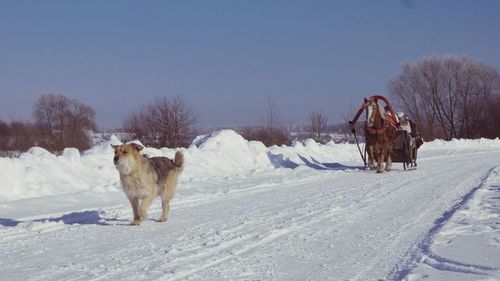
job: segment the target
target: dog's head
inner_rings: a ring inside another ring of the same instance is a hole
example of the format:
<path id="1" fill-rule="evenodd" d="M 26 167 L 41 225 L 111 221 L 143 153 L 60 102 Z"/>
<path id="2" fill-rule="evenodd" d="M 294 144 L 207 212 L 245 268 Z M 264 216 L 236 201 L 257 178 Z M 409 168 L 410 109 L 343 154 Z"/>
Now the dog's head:
<path id="1" fill-rule="evenodd" d="M 116 145 L 110 145 L 113 147 L 115 154 L 113 161 L 116 167 L 120 172 L 125 174 L 129 174 L 139 161 L 140 153 L 139 153 L 143 148 L 142 146 L 134 143 L 128 143 L 130 144 Z"/>

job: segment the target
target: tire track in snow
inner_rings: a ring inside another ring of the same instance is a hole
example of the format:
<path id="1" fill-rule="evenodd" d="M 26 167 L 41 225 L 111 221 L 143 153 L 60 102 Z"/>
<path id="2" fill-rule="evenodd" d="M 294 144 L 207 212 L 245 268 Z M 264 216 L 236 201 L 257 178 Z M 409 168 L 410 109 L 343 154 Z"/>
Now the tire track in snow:
<path id="1" fill-rule="evenodd" d="M 276 214 L 269 212 L 265 213 L 267 217 L 256 220 L 250 220 L 250 215 L 244 217 L 245 223 L 231 222 L 236 226 L 215 231 L 210 230 L 210 222 L 197 227 L 199 233 L 204 234 L 197 238 L 191 239 L 183 245 L 178 245 L 169 251 L 176 256 L 171 259 L 164 259 L 168 267 L 158 268 L 174 279 L 187 277 L 195 273 L 220 264 L 231 259 L 236 258 L 261 246 L 293 232 L 303 229 L 332 217 L 333 213 L 337 213 L 341 210 L 337 208 L 332 209 L 331 205 L 318 209 L 322 202 L 329 201 L 333 198 L 339 197 L 339 193 L 346 193 L 342 188 L 334 192 L 315 194 L 303 205 L 301 200 L 296 200 L 300 206 L 283 210 Z M 361 200 L 353 204 L 349 204 L 350 208 L 355 208 L 373 201 L 369 195 L 365 200 Z M 259 230 L 252 230 L 252 225 L 267 225 L 270 230 L 264 234 Z M 222 233 L 228 233 L 229 237 L 219 240 L 212 241 L 207 237 L 216 237 Z M 288 184 L 283 188 L 292 189 L 301 187 L 304 183 Z M 193 265 L 196 269 L 177 269 L 184 265 Z M 153 261 L 161 257 L 152 257 Z M 271 189 L 266 192 L 275 192 Z M 366 195 L 372 194 L 369 191 Z M 320 181 L 325 181 L 323 177 Z"/>
<path id="2" fill-rule="evenodd" d="M 379 251 L 372 252 L 372 258 L 364 258 L 361 262 L 362 266 L 358 268 L 351 266 L 351 271 L 359 273 L 355 275 L 344 276 L 344 278 L 337 277 L 337 279 L 352 279 L 356 280 L 377 279 L 375 272 L 389 265 L 386 260 L 394 249 L 404 249 L 411 246 L 407 240 L 416 233 L 423 233 L 421 229 L 432 216 L 433 218 L 436 211 L 442 208 L 443 203 L 442 192 L 436 192 L 432 190 L 436 187 L 455 190 L 452 194 L 464 189 L 470 189 L 468 184 L 462 184 L 462 182 L 475 182 L 477 172 L 482 170 L 475 167 L 476 164 L 475 159 L 479 159 L 483 156 L 475 156 L 468 159 L 467 166 L 464 168 L 463 162 L 450 163 L 449 165 L 437 165 L 434 169 L 426 171 L 420 171 L 402 174 L 395 177 L 391 176 L 395 174 L 384 174 L 380 179 L 379 183 L 385 186 L 388 192 L 376 198 L 371 206 L 357 210 L 361 219 L 355 218 L 352 220 L 362 223 L 364 218 L 363 210 L 376 214 L 378 209 L 386 210 L 388 206 L 400 206 L 397 213 L 399 217 L 406 213 L 409 218 L 413 218 L 416 214 L 420 214 L 416 220 L 406 218 L 406 222 L 395 229 L 395 233 L 390 235 L 390 239 L 376 241 L 377 244 L 386 243 L 385 247 L 379 247 Z M 410 208 L 405 208 L 405 202 L 397 203 L 402 199 L 407 198 Z M 406 192 L 416 197 L 414 198 L 402 195 Z M 471 171 L 470 174 L 462 174 L 464 170 Z M 472 173 L 472 166 L 478 171 Z M 353 232 L 346 231 L 344 235 L 348 235 Z M 368 229 L 376 229 L 376 224 Z M 447 188 L 451 184 L 458 184 L 455 186 Z M 415 190 L 422 190 L 422 195 L 420 192 L 416 193 Z M 435 175 L 447 175 L 447 177 L 441 177 Z M 379 277 L 384 279 L 386 275 L 384 274 Z M 421 202 L 426 204 L 415 204 L 415 202 Z M 425 195 L 431 195 L 430 198 Z M 403 221 L 397 223 L 403 223 Z"/>
<path id="3" fill-rule="evenodd" d="M 436 255 L 434 255 L 430 249 L 434 237 L 454 214 L 465 205 L 478 190 L 484 187 L 494 171 L 498 169 L 499 165 L 497 165 L 490 168 L 480 180 L 478 185 L 474 187 L 467 193 L 454 205 L 446 211 L 437 219 L 435 221 L 432 227 L 429 231 L 418 244 L 410 249 L 405 255 L 402 262 L 402 266 L 398 265 L 389 273 L 388 278 L 390 280 L 401 280 L 407 277 L 410 272 L 418 265 L 418 261 L 422 259 L 423 255 L 430 258 L 428 265 L 433 266 L 439 263 L 446 263 L 451 271 L 452 268 L 458 272 L 478 274 L 481 275 L 483 270 L 498 270 L 498 268 L 483 267 L 470 264 L 463 264 L 444 259 Z"/>
<path id="4" fill-rule="evenodd" d="M 252 239 L 243 240 L 238 242 L 247 242 L 253 240 L 249 243 L 246 243 L 239 248 L 231 251 L 230 255 L 226 255 L 219 258 L 213 259 L 207 263 L 205 263 L 200 267 L 194 269 L 181 272 L 175 272 L 175 275 L 171 277 L 161 277 L 156 280 L 179 280 L 187 277 L 191 275 L 223 263 L 224 262 L 249 252 L 263 245 L 271 242 L 283 236 L 290 234 L 290 233 L 299 231 L 311 225 L 317 224 L 334 216 L 341 210 L 339 209 L 333 209 L 320 216 L 316 216 L 307 223 L 297 224 L 287 228 L 275 229 L 269 231 L 267 235 L 260 235 Z M 229 248 L 235 246 L 229 245 Z"/>
<path id="5" fill-rule="evenodd" d="M 290 233 L 298 231 L 311 225 L 316 224 L 331 218 L 341 210 L 339 208 L 326 210 L 322 209 L 314 212 L 301 211 L 296 208 L 281 211 L 277 214 L 267 213 L 269 215 L 263 219 L 253 220 L 249 220 L 243 224 L 217 231 L 217 233 L 230 233 L 232 237 L 226 241 L 216 241 L 209 250 L 204 247 L 207 240 L 203 239 L 197 243 L 198 247 L 189 250 L 193 254 L 180 258 L 178 257 L 169 262 L 169 268 L 175 268 L 187 264 L 195 264 L 194 268 L 182 270 L 175 270 L 172 276 L 159 278 L 158 280 L 175 280 L 182 279 L 196 273 L 207 269 L 250 252 L 255 249 Z M 252 230 L 252 226 L 257 224 L 262 225 L 267 225 L 270 230 L 263 234 L 260 230 Z M 299 209 L 308 209 L 309 206 L 303 206 Z M 195 251 L 197 250 L 204 250 L 200 253 Z M 295 216 L 298 213 L 304 215 Z M 278 220 L 278 225 L 275 224 Z"/>
<path id="6" fill-rule="evenodd" d="M 106 273 L 106 267 L 99 271 L 99 263 L 102 261 L 97 261 L 94 263 L 87 263 L 85 267 L 80 267 L 69 264 L 70 265 L 63 264 L 63 267 L 55 266 L 50 270 L 56 275 L 51 278 L 47 275 L 39 275 L 41 279 L 59 279 L 61 278 L 55 276 L 60 276 L 59 273 L 70 270 L 76 272 L 83 271 L 81 272 L 92 271 L 92 275 L 99 273 L 99 277 L 95 278 L 96 280 L 109 278 L 116 275 L 122 275 L 124 271 L 113 271 L 110 273 Z M 134 254 L 132 249 L 118 249 L 113 252 L 113 257 L 125 256 L 129 256 Z M 264 185 L 260 186 L 262 187 L 252 188 L 247 195 L 249 194 L 254 195 L 257 193 L 267 192 L 271 192 L 275 189 L 266 189 Z M 245 192 L 237 192 L 233 194 L 235 197 L 232 196 L 211 202 L 211 204 L 215 204 L 222 200 L 232 200 L 237 197 L 241 197 L 245 195 Z M 45 239 L 37 233 L 32 232 L 28 229 L 23 229 L 23 225 L 20 226 L 27 236 L 34 235 L 35 240 Z M 135 259 L 133 263 L 143 263 L 155 259 L 144 255 L 144 257 L 139 259 Z M 83 280 L 92 279 L 86 274 L 80 277 L 76 277 L 75 280 Z M 74 230 L 85 226 L 74 225 L 70 227 Z M 63 238 L 65 234 L 63 233 L 58 233 L 60 234 L 55 236 Z M 68 230 L 68 226 L 63 225 L 62 223 L 61 228 L 67 227 L 62 230 Z M 34 243 L 33 239 L 29 239 L 26 243 Z M 303 181 L 299 181 L 297 185 L 301 185 Z M 46 222 L 45 226 L 49 226 L 51 224 Z M 202 228 L 209 224 L 199 226 Z M 238 241 L 240 244 L 246 241 Z M 125 211 L 129 207 L 124 207 Z M 104 210 L 106 214 L 109 210 Z M 63 279 L 68 278 L 65 275 Z M 35 281 L 37 277 L 33 277 Z"/>
<path id="7" fill-rule="evenodd" d="M 267 243 L 269 243 L 283 236 L 306 229 L 313 225 L 319 224 L 326 220 L 331 219 L 342 212 L 351 212 L 355 210 L 364 208 L 377 199 L 371 195 L 377 195 L 382 197 L 394 191 L 399 186 L 394 186 L 393 189 L 384 189 L 382 185 L 364 187 L 361 185 L 360 189 L 364 189 L 363 198 L 354 202 L 349 202 L 346 204 L 337 204 L 343 206 L 331 208 L 332 204 L 328 204 L 320 208 L 326 202 L 333 202 L 341 200 L 346 197 L 346 191 L 349 188 L 341 188 L 332 192 L 316 194 L 305 203 L 299 210 L 296 208 L 280 212 L 278 215 L 273 215 L 268 218 L 264 225 L 270 224 L 271 229 L 265 236 L 257 232 L 247 235 L 235 244 L 231 241 L 217 250 L 226 250 L 240 246 L 241 248 L 233 251 L 228 255 L 222 255 L 209 261 L 198 264 L 196 268 L 189 270 L 175 272 L 170 279 L 175 280 L 184 278 L 196 273 L 210 268 L 249 252 Z M 178 262 L 181 264 L 191 264 L 195 261 L 191 258 L 199 259 L 216 255 L 217 253 L 210 251 L 202 256 L 195 256 Z M 292 217 L 292 219 L 284 220 L 277 217 L 288 217 L 293 213 L 305 214 L 298 217 Z M 251 231 L 247 230 L 243 233 L 251 233 Z M 178 266 L 178 264 L 173 264 L 172 267 Z M 276 221 L 280 222 L 276 226 Z M 234 232 L 235 229 L 229 231 Z M 158 279 L 163 281 L 163 278 Z"/>
<path id="8" fill-rule="evenodd" d="M 382 183 L 374 186 L 360 184 L 356 187 L 361 191 L 362 198 L 350 201 L 350 183 L 334 190 L 323 193 L 315 194 L 303 202 L 297 200 L 298 204 L 306 203 L 298 208 L 294 207 L 283 211 L 278 215 L 268 212 L 265 222 L 272 230 L 267 234 L 263 234 L 258 231 L 253 231 L 246 225 L 263 224 L 262 220 L 249 221 L 245 226 L 238 226 L 232 229 L 224 229 L 230 233 L 244 233 L 243 237 L 230 240 L 221 245 L 213 251 L 208 251 L 202 244 L 207 242 L 205 238 L 193 245 L 193 241 L 189 241 L 187 245 L 194 254 L 184 259 L 179 258 L 177 254 L 186 253 L 184 249 L 178 252 L 172 251 L 177 256 L 172 260 L 166 259 L 166 263 L 172 263 L 174 268 L 185 264 L 189 264 L 217 254 L 222 251 L 222 255 L 217 256 L 216 260 L 201 268 L 205 270 L 210 267 L 215 266 L 229 259 L 235 258 L 256 248 L 288 234 L 301 230 L 308 226 L 322 221 L 321 213 L 328 212 L 329 205 L 325 208 L 317 209 L 326 202 L 335 202 L 339 205 L 352 211 L 356 209 L 363 209 L 378 198 L 385 196 L 397 189 L 400 185 L 385 189 Z M 206 204 L 215 204 L 225 200 L 234 200 L 241 197 L 264 193 L 272 193 L 281 188 L 269 189 L 256 187 L 251 189 L 248 193 L 243 192 L 237 192 L 228 197 L 224 197 Z M 106 279 L 123 276 L 124 271 L 114 271 L 107 273 L 103 269 L 94 280 Z M 134 263 L 142 264 L 152 260 L 157 260 L 165 257 L 154 255 L 150 257 L 145 256 L 142 258 L 134 260 Z M 114 252 L 112 256 L 134 255 L 131 250 L 119 250 Z M 299 180 L 300 183 L 288 184 L 283 188 L 291 189 L 296 188 L 302 189 L 303 182 Z M 207 223 L 199 226 L 201 232 L 206 232 L 207 236 L 212 235 L 205 228 L 211 224 Z M 188 276 L 200 270 L 188 271 L 180 276 Z M 87 268 L 98 268 L 97 264 L 88 264 Z M 285 226 L 294 224 L 303 226 L 295 226 L 287 230 Z M 90 279 L 87 275 L 75 280 Z M 296 213 L 305 214 L 300 217 L 293 217 Z M 227 255 L 225 251 L 233 249 L 233 253 Z M 309 181 L 308 184 L 318 184 L 318 181 Z M 325 181 L 323 177 L 318 177 L 320 183 Z M 206 251 L 201 256 L 196 251 Z M 177 271 L 173 276 L 177 276 L 183 271 Z M 281 228 L 276 229 L 276 220 Z M 284 219 L 292 215 L 291 219 Z M 381 176 L 373 174 L 372 177 Z M 345 199 L 344 203 L 338 201 Z M 53 271 L 62 270 L 59 268 Z"/>
<path id="9" fill-rule="evenodd" d="M 407 173 L 397 171 L 380 175 L 370 172 L 343 173 L 307 171 L 283 173 L 271 188 L 266 184 L 259 184 L 259 175 L 236 182 L 230 182 L 221 188 L 205 202 L 201 198 L 180 197 L 172 206 L 175 214 L 169 225 L 146 222 L 139 228 L 122 228 L 116 225 L 110 227 L 90 225 L 64 225 L 63 230 L 40 234 L 34 233 L 25 244 L 27 248 L 30 242 L 34 244 L 33 249 L 37 249 L 36 245 L 75 237 L 81 241 L 74 241 L 74 247 L 88 247 L 82 255 L 90 255 L 73 261 L 70 256 L 68 261 L 57 263 L 50 268 L 34 268 L 38 275 L 32 278 L 57 280 L 64 279 L 84 280 L 115 279 L 130 280 L 145 279 L 182 279 L 187 278 L 210 279 L 210 270 L 225 265 L 228 261 L 237 260 L 236 266 L 251 256 L 277 248 L 267 246 L 279 242 L 286 246 L 288 240 L 314 226 L 329 223 L 331 228 L 338 227 L 340 236 L 360 234 L 352 231 L 349 224 L 370 223 L 371 218 L 367 214 L 378 214 L 378 209 L 383 208 L 385 204 L 400 203 L 405 192 L 416 193 L 415 189 L 427 190 L 413 181 L 419 181 L 421 185 L 431 185 L 437 181 L 441 184 L 455 184 L 463 179 L 435 179 L 441 174 L 457 174 L 464 163 L 436 163 L 426 171 L 424 161 L 418 164 L 425 169 Z M 400 220 L 396 229 L 405 228 L 392 237 L 382 239 L 377 236 L 372 240 L 367 238 L 372 233 L 362 233 L 366 237 L 354 241 L 371 242 L 374 249 L 410 247 L 403 238 L 410 231 L 416 230 L 412 222 Z M 370 279 L 370 273 L 379 266 L 387 251 L 367 251 L 368 257 L 354 266 L 347 267 L 343 270 L 352 270 L 350 278 L 337 279 Z M 438 215 L 431 210 L 425 211 L 426 207 L 447 202 L 439 198 L 443 192 L 429 193 L 430 201 L 420 207 L 421 214 L 410 217 L 418 222 Z M 124 215 L 129 218 L 129 207 L 125 206 L 117 211 L 120 218 Z M 137 239 L 137 244 L 127 245 L 126 239 Z M 233 190 L 232 185 L 244 184 L 241 190 Z M 473 161 L 485 156 L 479 155 L 466 160 Z M 317 235 L 328 235 L 333 234 L 320 228 L 323 232 Z M 118 214 L 105 210 L 104 216 Z M 96 245 L 86 244 L 100 238 L 105 241 L 95 241 Z M 259 279 L 259 275 L 250 275 L 249 279 Z M 353 278 L 357 269 L 361 274 Z M 230 191 L 226 193 L 219 191 L 225 188 Z M 157 207 L 152 214 L 159 212 Z M 345 262 L 354 261 L 352 257 Z M 475 171 L 469 176 L 474 178 Z M 88 232 L 91 236 L 86 238 Z"/>

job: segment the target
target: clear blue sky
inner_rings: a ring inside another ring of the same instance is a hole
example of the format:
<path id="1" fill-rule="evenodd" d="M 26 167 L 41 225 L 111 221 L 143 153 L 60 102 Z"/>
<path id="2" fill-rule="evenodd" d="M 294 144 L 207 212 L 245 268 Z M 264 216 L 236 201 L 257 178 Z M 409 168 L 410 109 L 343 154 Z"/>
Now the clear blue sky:
<path id="1" fill-rule="evenodd" d="M 119 127 L 126 115 L 158 96 L 181 94 L 188 100 L 198 114 L 201 126 L 230 126 L 260 123 L 267 96 L 273 97 L 285 121 L 301 123 L 312 110 L 323 110 L 333 124 L 351 115 L 351 102 L 356 110 L 364 96 L 386 94 L 388 80 L 398 74 L 402 63 L 415 61 L 426 56 L 451 54 L 466 55 L 500 69 L 500 1 L 489 0 L 451 1 L 388 0 L 384 1 L 273 1 L 269 0 L 187 1 L 0 1 L 0 118 L 30 119 L 33 104 L 40 93 L 61 93 L 90 105 L 96 110 L 98 125 L 102 127 Z"/>

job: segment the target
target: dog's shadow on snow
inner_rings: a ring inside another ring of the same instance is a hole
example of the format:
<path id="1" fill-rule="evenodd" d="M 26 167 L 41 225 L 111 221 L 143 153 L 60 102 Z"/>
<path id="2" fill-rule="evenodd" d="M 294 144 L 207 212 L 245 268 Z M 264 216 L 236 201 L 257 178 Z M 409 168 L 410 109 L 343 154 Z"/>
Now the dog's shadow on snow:
<path id="1" fill-rule="evenodd" d="M 93 211 L 74 212 L 57 217 L 43 218 L 26 221 L 21 221 L 8 218 L 0 218 L 0 225 L 6 227 L 14 227 L 21 223 L 42 222 L 61 222 L 68 225 L 73 225 L 77 224 L 84 225 L 104 225 L 102 226 L 111 225 L 115 224 L 110 222 L 128 222 L 128 220 L 119 219 L 115 218 L 104 218 L 101 216 L 101 212 L 93 210 Z"/>

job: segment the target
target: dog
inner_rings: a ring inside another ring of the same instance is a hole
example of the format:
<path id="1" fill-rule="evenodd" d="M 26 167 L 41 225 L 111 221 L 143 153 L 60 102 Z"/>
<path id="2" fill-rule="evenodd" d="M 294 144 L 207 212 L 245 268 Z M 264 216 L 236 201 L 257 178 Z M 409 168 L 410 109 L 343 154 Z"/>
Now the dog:
<path id="1" fill-rule="evenodd" d="M 180 152 L 176 152 L 174 160 L 164 157 L 155 157 L 149 158 L 141 154 L 142 146 L 134 143 L 119 145 L 112 145 L 115 155 L 113 161 L 117 170 L 119 171 L 122 188 L 129 200 L 133 211 L 133 216 L 132 225 L 139 225 L 141 221 L 148 217 L 148 208 L 157 195 L 162 199 L 162 213 L 159 222 L 167 222 L 170 209 L 169 202 L 173 197 L 176 187 L 178 178 L 183 169 L 184 161 L 184 155 Z"/>

